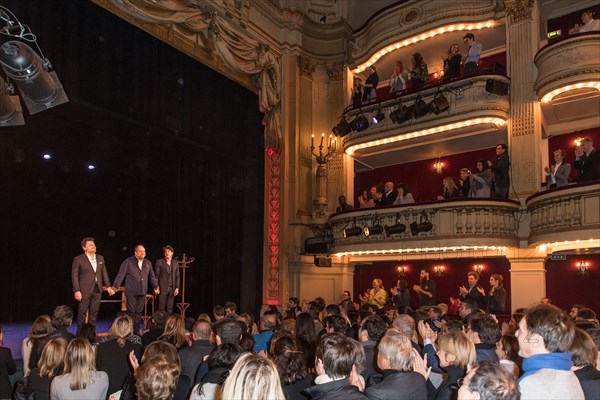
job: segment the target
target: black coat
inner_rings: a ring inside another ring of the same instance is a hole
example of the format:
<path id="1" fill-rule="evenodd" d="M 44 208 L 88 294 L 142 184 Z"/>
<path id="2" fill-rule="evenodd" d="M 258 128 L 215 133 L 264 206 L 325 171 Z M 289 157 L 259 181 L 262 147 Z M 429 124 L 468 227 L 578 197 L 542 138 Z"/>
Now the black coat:
<path id="1" fill-rule="evenodd" d="M 170 267 L 171 271 L 170 278 L 168 271 L 168 265 L 165 258 L 157 260 L 155 267 L 155 273 L 161 293 L 167 293 L 169 289 L 169 278 L 171 279 L 171 286 L 172 290 L 179 289 L 180 285 L 180 280 L 179 263 L 175 260 L 171 260 L 171 265 Z"/>
<path id="2" fill-rule="evenodd" d="M 579 380 L 586 400 L 595 400 L 600 399 L 600 373 L 597 369 L 592 366 L 587 366 L 574 372 Z"/>
<path id="3" fill-rule="evenodd" d="M 369 399 L 384 400 L 422 399 L 427 398 L 427 392 L 426 381 L 423 376 L 418 373 L 411 371 L 406 372 L 393 370 L 385 370 L 382 375 L 378 375 L 377 378 L 371 380 L 371 386 L 365 390 L 365 394 Z M 379 383 L 372 384 L 380 379 Z"/>
<path id="4" fill-rule="evenodd" d="M 600 179 L 600 151 L 593 149 L 589 156 L 584 154 L 577 160 L 574 163 L 575 168 L 580 171 L 580 175 L 579 180 L 580 182 L 593 180 Z"/>
<path id="5" fill-rule="evenodd" d="M 494 182 L 497 187 L 510 187 L 509 168 L 510 164 L 509 157 L 507 151 L 497 156 L 496 160 L 493 161 L 491 168 L 494 173 Z"/>
<path id="6" fill-rule="evenodd" d="M 0 347 L 0 399 L 10 399 L 11 397 L 13 388 L 9 379 L 9 375 L 16 373 L 16 366 L 15 362 L 12 357 L 12 354 L 10 349 L 6 347 Z"/>
<path id="7" fill-rule="evenodd" d="M 460 300 L 463 301 L 466 299 L 470 299 L 474 300 L 477 304 L 478 308 L 485 310 L 486 308 L 486 300 L 484 294 L 481 293 L 478 289 L 478 287 L 482 289 L 481 285 L 477 284 L 475 284 L 464 297 L 463 295 L 459 296 Z"/>
<path id="8" fill-rule="evenodd" d="M 179 352 L 181 363 L 181 375 L 187 376 L 189 380 L 192 388 L 198 368 L 203 361 L 204 356 L 209 355 L 214 348 L 208 340 L 195 340 L 191 346 L 182 348 Z"/>
<path id="9" fill-rule="evenodd" d="M 359 391 L 357 387 L 350 384 L 349 379 L 347 378 L 341 380 L 315 385 L 305 390 L 312 400 L 357 400 L 368 399 L 363 393 Z"/>
<path id="10" fill-rule="evenodd" d="M 69 332 L 65 329 L 59 329 L 54 331 L 42 338 L 33 341 L 29 362 L 29 367 L 31 370 L 37 367 L 38 362 L 44 347 L 50 341 L 54 339 L 62 338 L 70 342 L 75 336 Z"/>
<path id="11" fill-rule="evenodd" d="M 428 400 L 456 400 L 457 398 L 459 388 L 457 382 L 461 378 L 465 377 L 465 372 L 464 368 L 450 366 L 445 368 L 448 375 L 446 380 L 442 382 L 437 390 L 429 380 L 427 382 Z"/>
<path id="12" fill-rule="evenodd" d="M 97 286 L 98 290 L 102 293 L 102 285 L 110 287 L 111 285 L 107 272 L 103 256 L 96 254 L 97 267 L 95 272 L 86 254 L 82 253 L 73 259 L 71 275 L 72 279 L 73 292 L 80 291 L 84 296 L 94 292 L 94 286 Z"/>
<path id="13" fill-rule="evenodd" d="M 97 348 L 97 353 L 96 364 L 97 370 L 106 372 L 109 379 L 109 386 L 108 393 L 111 394 L 121 389 L 131 371 L 132 372 L 129 361 L 129 353 L 133 350 L 137 359 L 141 359 L 141 344 L 135 344 L 126 340 L 122 348 L 118 343 L 117 339 L 113 339 L 106 342 L 100 343 Z"/>

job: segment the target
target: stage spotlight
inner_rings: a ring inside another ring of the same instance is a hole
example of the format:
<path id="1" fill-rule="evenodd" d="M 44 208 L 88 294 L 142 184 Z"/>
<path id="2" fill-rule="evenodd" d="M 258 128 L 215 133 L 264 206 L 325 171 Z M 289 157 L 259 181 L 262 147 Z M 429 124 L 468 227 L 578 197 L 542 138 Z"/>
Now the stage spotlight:
<path id="1" fill-rule="evenodd" d="M 350 123 L 351 129 L 359 132 L 364 130 L 368 128 L 369 127 L 369 123 L 367 119 L 364 115 L 365 114 L 362 114 L 358 116 Z"/>
<path id="2" fill-rule="evenodd" d="M 42 154 L 44 155 L 42 156 L 44 160 L 51 160 L 52 158 L 51 154 L 47 153 L 44 153 L 46 154 Z"/>
<path id="3" fill-rule="evenodd" d="M 96 165 L 90 164 L 87 166 L 88 170 L 95 170 L 96 167 L 94 166 Z"/>
<path id="4" fill-rule="evenodd" d="M 405 106 L 401 103 L 400 105 L 396 110 L 391 113 L 390 114 L 390 118 L 394 123 L 401 124 L 411 119 L 412 117 L 412 108 L 410 107 Z"/>
<path id="5" fill-rule="evenodd" d="M 432 101 L 430 102 L 428 106 L 430 111 L 437 115 L 438 114 L 447 111 L 449 108 L 449 103 L 446 97 L 440 92 L 437 92 Z"/>
<path id="6" fill-rule="evenodd" d="M 32 48 L 24 43 L 17 41 L 9 41 L 0 46 L 0 63 L 4 71 L 8 77 L 15 81 L 30 114 L 34 114 L 68 101 L 61 84 L 55 72 L 49 72 L 50 66 L 49 60 L 43 61 Z"/>
<path id="7" fill-rule="evenodd" d="M 381 108 L 374 116 L 373 114 L 372 120 L 373 124 L 377 124 L 383 120 L 385 119 L 385 115 L 382 111 Z"/>
<path id="8" fill-rule="evenodd" d="M 379 224 L 377 224 L 370 227 L 365 227 L 364 230 L 364 235 L 367 237 L 371 235 L 380 235 L 384 230 L 383 226 Z"/>
<path id="9" fill-rule="evenodd" d="M 385 229 L 386 236 L 388 237 L 394 234 L 400 234 L 404 233 L 406 229 L 405 225 L 399 222 L 398 222 L 394 225 L 388 226 L 386 225 L 384 229 Z"/>
<path id="10" fill-rule="evenodd" d="M 343 236 L 346 238 L 360 235 L 363 231 L 360 227 L 354 226 L 353 227 L 347 228 L 345 228 L 343 232 Z"/>
<path id="11" fill-rule="evenodd" d="M 25 125 L 20 102 L 18 96 L 11 95 L 13 91 L 12 85 L 5 82 L 0 75 L 0 126 L 8 126 Z"/>
<path id="12" fill-rule="evenodd" d="M 332 130 L 333 133 L 341 138 L 348 134 L 352 131 L 352 129 L 350 125 L 346 120 L 347 119 L 343 118 L 342 119 Z"/>
<path id="13" fill-rule="evenodd" d="M 509 87 L 506 83 L 496 80 L 492 79 L 488 79 L 486 82 L 485 90 L 490 93 L 501 96 L 503 96 L 507 95 L 509 91 Z"/>
<path id="14" fill-rule="evenodd" d="M 420 223 L 414 222 L 413 221 L 410 225 L 411 232 L 414 237 L 420 233 L 432 231 L 433 225 L 428 219 L 424 212 L 421 216 Z"/>
<path id="15" fill-rule="evenodd" d="M 429 113 L 429 109 L 428 105 L 424 102 L 420 96 L 419 95 L 412 106 L 413 110 L 413 118 L 418 119 L 428 114 Z"/>

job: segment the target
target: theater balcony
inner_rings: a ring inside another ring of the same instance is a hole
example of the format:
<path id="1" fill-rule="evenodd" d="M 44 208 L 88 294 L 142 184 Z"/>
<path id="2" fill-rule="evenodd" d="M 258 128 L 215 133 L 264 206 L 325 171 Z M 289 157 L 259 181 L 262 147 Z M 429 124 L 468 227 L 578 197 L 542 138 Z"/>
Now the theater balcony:
<path id="1" fill-rule="evenodd" d="M 540 49 L 536 55 L 534 60 L 539 72 L 535 84 L 535 91 L 541 101 L 545 130 L 548 135 L 560 134 L 565 131 L 570 131 L 598 126 L 598 105 L 600 101 L 600 39 L 600 32 L 591 32 L 571 35 L 551 42 Z"/>
<path id="2" fill-rule="evenodd" d="M 483 250 L 500 253 L 508 247 L 518 247 L 519 243 L 517 234 L 518 228 L 517 216 L 519 211 L 519 203 L 511 200 L 479 199 L 457 199 L 407 205 L 356 210 L 332 215 L 329 219 L 334 240 L 330 253 L 357 261 L 363 259 L 371 260 L 397 258 L 403 255 L 444 253 L 446 257 L 458 256 L 464 252 Z"/>
<path id="3" fill-rule="evenodd" d="M 577 249 L 583 249 L 600 246 L 600 181 L 594 181 L 589 183 L 573 185 L 541 192 L 531 196 L 525 201 L 530 214 L 530 231 L 529 242 L 530 246 L 546 246 L 550 252 Z"/>

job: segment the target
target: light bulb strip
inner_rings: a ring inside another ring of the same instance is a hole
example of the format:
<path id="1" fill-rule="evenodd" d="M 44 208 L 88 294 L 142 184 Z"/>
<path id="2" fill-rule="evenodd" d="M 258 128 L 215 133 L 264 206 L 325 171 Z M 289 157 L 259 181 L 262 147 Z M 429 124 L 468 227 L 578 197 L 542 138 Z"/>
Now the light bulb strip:
<path id="1" fill-rule="evenodd" d="M 594 88 L 600 91 L 600 81 L 591 81 L 587 82 L 582 82 L 575 84 L 570 84 L 556 89 L 544 95 L 541 100 L 544 103 L 548 103 L 554 99 L 558 95 L 568 91 L 584 88 Z"/>
<path id="2" fill-rule="evenodd" d="M 385 138 L 363 143 L 350 146 L 345 150 L 345 154 L 352 155 L 356 150 L 374 147 L 405 140 L 434 134 L 456 129 L 481 124 L 494 124 L 498 126 L 503 126 L 506 122 L 506 120 L 495 117 L 487 117 L 483 118 L 479 118 L 471 119 L 436 127 Z"/>
<path id="3" fill-rule="evenodd" d="M 352 71 L 353 74 L 357 74 L 365 71 L 369 67 L 377 62 L 383 56 L 393 51 L 434 37 L 441 34 L 457 31 L 471 31 L 494 27 L 495 23 L 492 19 L 490 21 L 475 23 L 465 23 L 453 24 L 436 28 L 422 34 L 411 37 L 385 47 L 377 51 L 364 63 L 360 65 Z"/>
<path id="4" fill-rule="evenodd" d="M 505 246 L 451 246 L 447 247 L 441 247 L 409 248 L 378 250 L 350 251 L 337 253 L 334 255 L 338 257 L 351 256 L 374 255 L 386 255 L 415 253 L 415 254 L 432 252 L 431 253 L 455 251 L 474 251 L 481 250 L 485 251 L 489 250 L 494 251 L 506 251 L 507 247 Z"/>

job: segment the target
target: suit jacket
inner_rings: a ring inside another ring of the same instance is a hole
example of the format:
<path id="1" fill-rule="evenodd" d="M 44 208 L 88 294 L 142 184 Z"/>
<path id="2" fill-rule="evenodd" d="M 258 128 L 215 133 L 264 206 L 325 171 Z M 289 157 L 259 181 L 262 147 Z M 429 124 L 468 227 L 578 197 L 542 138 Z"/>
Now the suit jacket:
<path id="1" fill-rule="evenodd" d="M 155 267 L 155 274 L 157 278 L 161 293 L 167 293 L 168 289 L 169 277 L 168 270 L 168 266 L 165 258 L 157 260 Z M 172 290 L 179 289 L 180 285 L 180 280 L 179 263 L 175 260 L 171 259 L 171 270 Z"/>
<path id="2" fill-rule="evenodd" d="M 12 354 L 10 349 L 6 347 L 0 347 L 0 398 L 5 399 L 11 398 L 13 388 L 9 379 L 9 375 L 16 373 L 16 365 L 12 357 Z"/>
<path id="3" fill-rule="evenodd" d="M 571 169 L 571 164 L 563 162 L 559 167 L 554 176 L 556 187 L 562 187 L 567 185 Z M 549 173 L 546 177 L 547 189 L 550 189 L 552 182 L 551 174 Z M 550 171 L 554 171 L 554 164 Z"/>
<path id="4" fill-rule="evenodd" d="M 496 186 L 503 187 L 510 187 L 509 168 L 510 164 L 509 157 L 507 151 L 505 153 L 498 155 L 496 159 L 492 163 L 491 169 L 494 173 L 494 181 Z"/>
<path id="5" fill-rule="evenodd" d="M 600 178 L 600 151 L 593 149 L 589 155 L 582 155 L 579 159 L 574 162 L 574 166 L 580 171 L 580 175 L 579 182 L 588 181 L 598 179 Z"/>
<path id="6" fill-rule="evenodd" d="M 96 272 L 94 272 L 92 265 L 85 253 L 83 253 L 73 258 L 72 271 L 72 278 L 73 292 L 79 291 L 83 294 L 88 294 L 94 292 L 94 284 L 98 287 L 99 291 L 102 292 L 102 285 L 109 287 L 111 286 L 103 256 L 96 254 L 96 259 L 97 265 Z"/>
<path id="7" fill-rule="evenodd" d="M 393 205 L 393 204 L 396 199 L 398 195 L 397 191 L 395 190 L 391 190 L 393 191 L 388 194 L 384 194 L 381 201 L 381 205 Z"/>
<path id="8" fill-rule="evenodd" d="M 125 280 L 125 296 L 145 296 L 148 291 L 148 279 L 150 283 L 153 289 L 159 289 L 157 280 L 153 270 L 151 262 L 147 259 L 142 260 L 142 270 L 138 266 L 138 260 L 133 256 L 126 259 L 121 265 L 117 276 L 114 281 L 113 286 L 116 290 Z"/>
<path id="9" fill-rule="evenodd" d="M 486 300 L 484 295 L 477 290 L 477 288 L 482 288 L 480 284 L 475 284 L 469 291 L 465 296 L 461 295 L 459 297 L 461 301 L 465 300 L 466 299 L 471 299 L 477 302 L 478 308 L 485 310 L 486 308 Z"/>

